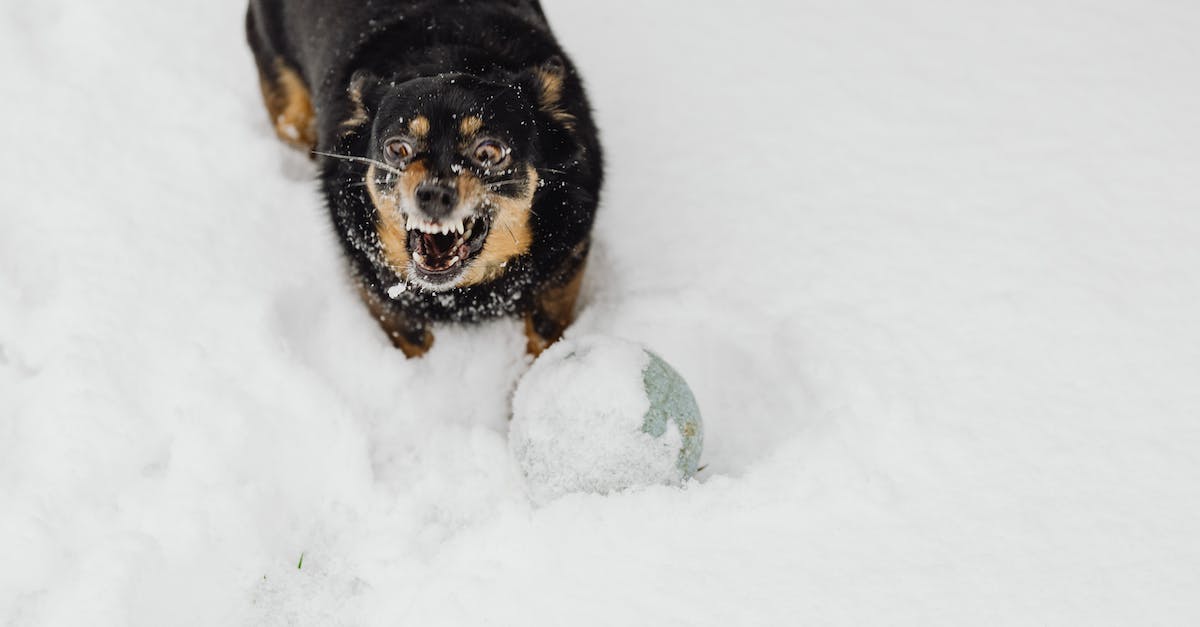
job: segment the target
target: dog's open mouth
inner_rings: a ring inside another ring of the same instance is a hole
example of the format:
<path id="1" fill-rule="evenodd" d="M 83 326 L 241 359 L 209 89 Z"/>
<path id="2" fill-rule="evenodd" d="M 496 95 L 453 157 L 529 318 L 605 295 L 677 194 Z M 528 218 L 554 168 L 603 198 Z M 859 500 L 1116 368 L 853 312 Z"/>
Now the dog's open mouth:
<path id="1" fill-rule="evenodd" d="M 490 226 L 490 220 L 486 214 L 472 216 L 457 222 L 436 221 L 430 222 L 411 216 L 406 217 L 407 243 L 414 269 L 420 279 L 434 285 L 449 283 L 458 277 L 465 265 L 481 251 Z"/>

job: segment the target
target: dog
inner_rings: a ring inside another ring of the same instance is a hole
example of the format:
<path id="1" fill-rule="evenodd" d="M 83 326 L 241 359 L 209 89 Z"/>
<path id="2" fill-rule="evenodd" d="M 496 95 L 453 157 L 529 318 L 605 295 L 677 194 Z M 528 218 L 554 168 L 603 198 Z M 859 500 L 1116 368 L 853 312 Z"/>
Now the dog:
<path id="1" fill-rule="evenodd" d="M 277 136 L 315 158 L 324 201 L 363 299 L 394 345 L 410 358 L 422 355 L 433 345 L 432 322 L 472 323 L 503 316 L 523 316 L 529 352 L 535 356 L 558 338 L 571 321 L 586 262 L 602 178 L 602 154 L 587 98 L 576 69 L 554 38 L 539 0 L 250 0 L 245 30 L 258 70 L 264 103 Z"/>

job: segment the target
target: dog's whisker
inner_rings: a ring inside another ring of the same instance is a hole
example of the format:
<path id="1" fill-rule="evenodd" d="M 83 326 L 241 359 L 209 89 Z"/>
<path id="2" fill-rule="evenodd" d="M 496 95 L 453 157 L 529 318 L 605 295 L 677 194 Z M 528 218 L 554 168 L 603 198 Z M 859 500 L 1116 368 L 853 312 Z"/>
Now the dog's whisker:
<path id="1" fill-rule="evenodd" d="M 369 158 L 325 152 L 313 150 L 312 153 L 317 155 L 340 159 L 349 161 L 374 165 L 390 173 L 397 175 L 402 175 L 403 171 L 385 163 Z"/>
<path id="2" fill-rule="evenodd" d="M 503 225 L 508 232 L 513 241 L 514 244 L 518 244 L 518 240 L 506 221 Z"/>
<path id="3" fill-rule="evenodd" d="M 511 185 L 522 184 L 529 182 L 525 180 L 508 180 L 506 181 L 500 181 L 490 182 L 486 184 L 489 187 L 499 187 Z"/>

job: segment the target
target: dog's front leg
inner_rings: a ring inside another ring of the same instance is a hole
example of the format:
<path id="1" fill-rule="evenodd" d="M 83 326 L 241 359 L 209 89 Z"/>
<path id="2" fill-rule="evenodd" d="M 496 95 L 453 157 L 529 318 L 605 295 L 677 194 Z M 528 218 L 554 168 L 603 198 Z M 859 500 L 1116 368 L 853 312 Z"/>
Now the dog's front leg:
<path id="1" fill-rule="evenodd" d="M 586 245 L 582 245 L 580 250 L 564 264 L 564 270 L 557 279 L 535 295 L 533 308 L 525 315 L 525 327 L 527 339 L 527 352 L 535 357 L 560 338 L 567 326 L 572 322 L 576 303 L 583 277 L 586 264 Z"/>
<path id="2" fill-rule="evenodd" d="M 434 337 L 425 321 L 415 319 L 401 311 L 393 303 L 383 301 L 374 295 L 364 286 L 360 286 L 360 293 L 369 310 L 395 347 L 399 349 L 409 358 L 419 357 L 425 354 L 433 345 Z"/>

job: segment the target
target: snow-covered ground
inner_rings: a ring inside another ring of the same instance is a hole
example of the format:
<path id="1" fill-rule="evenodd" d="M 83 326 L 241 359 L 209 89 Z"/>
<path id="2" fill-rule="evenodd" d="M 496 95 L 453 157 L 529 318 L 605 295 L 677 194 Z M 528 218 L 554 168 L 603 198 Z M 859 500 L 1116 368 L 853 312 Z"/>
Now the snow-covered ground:
<path id="1" fill-rule="evenodd" d="M 705 469 L 693 485 L 608 496 L 572 495 L 540 508 L 530 504 L 506 443 L 511 390 L 528 365 L 516 323 L 442 329 L 428 357 L 408 362 L 390 346 L 349 287 L 307 163 L 271 136 L 241 31 L 242 1 L 6 0 L 0 6 L 0 624 L 19 626 L 307 625 L 1187 625 L 1200 623 L 1200 46 L 1200 6 L 1191 1 L 978 0 L 667 2 L 543 0 L 553 24 L 587 77 L 611 165 L 584 302 L 572 334 L 597 333 L 643 341 L 689 378 L 706 419 Z"/>

